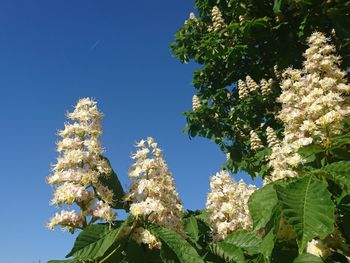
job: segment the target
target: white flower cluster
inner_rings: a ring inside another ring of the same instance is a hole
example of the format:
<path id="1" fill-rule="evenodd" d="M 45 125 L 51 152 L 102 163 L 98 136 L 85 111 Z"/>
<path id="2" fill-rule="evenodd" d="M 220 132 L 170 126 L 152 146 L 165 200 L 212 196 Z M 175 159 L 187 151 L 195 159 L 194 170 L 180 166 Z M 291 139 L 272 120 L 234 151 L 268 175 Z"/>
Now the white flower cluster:
<path id="1" fill-rule="evenodd" d="M 48 225 L 49 230 L 53 230 L 56 225 L 60 225 L 64 227 L 66 229 L 70 229 L 81 228 L 82 226 L 83 219 L 81 215 L 77 214 L 74 210 L 70 211 L 63 210 L 59 213 L 55 213 L 57 214 L 51 219 L 49 224 Z"/>
<path id="2" fill-rule="evenodd" d="M 238 80 L 238 90 L 239 98 L 242 99 L 243 99 L 249 96 L 249 91 L 245 82 L 241 80 Z"/>
<path id="3" fill-rule="evenodd" d="M 260 85 L 261 93 L 263 97 L 269 97 L 267 96 L 271 93 L 272 89 L 271 90 L 272 86 L 273 80 L 271 77 L 267 82 L 267 80 L 263 78 L 262 80 L 261 78 Z"/>
<path id="4" fill-rule="evenodd" d="M 133 230 L 130 237 L 134 240 L 139 244 L 147 244 L 150 249 L 157 248 L 158 250 L 161 246 L 161 242 L 156 239 L 156 237 L 147 230 L 142 227 L 138 227 Z"/>
<path id="5" fill-rule="evenodd" d="M 327 244 L 325 243 L 321 240 L 316 240 L 314 239 L 309 242 L 308 242 L 306 250 L 307 253 L 312 254 L 319 257 L 326 258 L 331 254 L 331 251 Z"/>
<path id="6" fill-rule="evenodd" d="M 299 70 L 287 69 L 283 74 L 282 89 L 282 93 L 278 100 L 282 103 L 282 109 L 278 117 L 285 123 L 285 133 L 286 141 L 297 145 L 299 140 L 301 140 L 300 145 L 304 145 L 307 138 L 311 144 L 312 137 L 316 135 L 320 136 L 323 141 L 332 135 L 339 134 L 342 129 L 341 121 L 350 114 L 350 108 L 348 104 L 345 100 L 345 96 L 350 93 L 350 85 L 347 85 L 345 79 L 346 73 L 339 68 L 340 58 L 334 55 L 335 47 L 329 44 L 327 38 L 321 33 L 317 32 L 312 34 L 308 40 L 309 46 L 304 55 L 306 59 L 303 70 Z"/>
<path id="7" fill-rule="evenodd" d="M 253 151 L 256 151 L 262 149 L 264 147 L 261 140 L 258 135 L 255 131 L 251 130 L 250 133 L 250 142 L 251 140 L 250 146 Z"/>
<path id="8" fill-rule="evenodd" d="M 137 145 L 137 152 L 131 157 L 137 161 L 132 166 L 129 173 L 129 178 L 133 181 L 127 199 L 133 202 L 130 207 L 130 213 L 134 216 L 152 223 L 156 223 L 164 227 L 171 229 L 184 236 L 184 231 L 182 218 L 183 212 L 183 207 L 177 192 L 176 192 L 174 180 L 161 154 L 161 150 L 157 147 L 157 143 L 150 137 L 145 140 L 141 140 Z"/>
<path id="9" fill-rule="evenodd" d="M 280 143 L 275 132 L 272 128 L 268 126 L 266 129 L 266 133 L 268 146 L 272 148 L 273 147 L 279 144 Z"/>
<path id="10" fill-rule="evenodd" d="M 211 32 L 220 30 L 226 26 L 225 22 L 222 16 L 222 14 L 218 7 L 216 6 L 214 6 L 211 13 L 212 19 L 212 25 L 208 27 L 208 31 Z"/>
<path id="11" fill-rule="evenodd" d="M 75 203 L 81 209 L 81 215 L 77 214 L 73 211 L 63 211 L 52 218 L 49 224 L 49 227 L 52 231 L 57 224 L 72 231 L 76 228 L 82 228 L 86 226 L 86 217 L 91 216 L 94 220 L 101 219 L 110 222 L 115 218 L 115 214 L 109 205 L 113 203 L 113 193 L 106 187 L 99 184 L 99 176 L 106 176 L 110 173 L 111 169 L 108 163 L 101 156 L 103 149 L 98 138 L 101 134 L 101 127 L 100 122 L 102 115 L 97 108 L 96 102 L 88 98 L 84 98 L 78 102 L 73 112 L 67 114 L 68 118 L 75 123 L 65 123 L 65 130 L 59 131 L 59 135 L 63 138 L 57 143 L 57 149 L 59 156 L 55 165 L 53 164 L 52 173 L 47 179 L 48 183 L 54 186 L 55 190 L 51 204 L 55 204 L 59 207 L 66 205 L 71 206 Z M 103 201 L 97 201 L 98 199 Z"/>
<path id="12" fill-rule="evenodd" d="M 274 80 L 270 79 L 267 81 L 263 78 L 260 82 L 260 86 L 248 75 L 247 74 L 245 81 L 239 79 L 237 84 L 238 90 L 238 94 L 240 99 L 243 99 L 249 96 L 250 93 L 255 92 L 261 92 L 261 94 L 265 97 L 266 97 L 271 93 L 271 89 L 273 81 Z"/>
<path id="13" fill-rule="evenodd" d="M 273 168 L 270 176 L 264 179 L 264 185 L 280 179 L 297 176 L 296 168 L 301 164 L 302 164 L 304 160 L 302 158 L 291 145 L 283 141 L 280 143 L 276 143 L 272 148 L 272 152 L 269 158 L 269 166 Z"/>
<path id="14" fill-rule="evenodd" d="M 201 106 L 200 100 L 199 99 L 197 95 L 193 95 L 192 100 L 192 110 L 195 111 Z"/>
<path id="15" fill-rule="evenodd" d="M 189 15 L 189 19 L 184 21 L 186 22 L 183 24 L 187 24 L 189 21 L 193 21 L 197 22 L 197 19 L 194 13 L 192 11 Z"/>
<path id="16" fill-rule="evenodd" d="M 249 92 L 254 92 L 258 90 L 259 89 L 259 85 L 248 75 L 246 77 L 246 84 L 248 88 Z"/>
<path id="17" fill-rule="evenodd" d="M 213 231 L 213 237 L 214 241 L 222 240 L 229 234 L 240 229 L 247 229 L 251 228 L 252 224 L 247 203 L 250 196 L 257 188 L 253 185 L 246 185 L 242 180 L 236 183 L 226 171 L 222 171 L 211 177 L 210 185 L 211 191 L 207 196 L 206 207 L 210 215 L 209 219 L 212 225 Z"/>
<path id="18" fill-rule="evenodd" d="M 300 147 L 309 145 L 313 142 L 322 144 L 326 143 L 328 138 L 342 132 L 342 120 L 350 114 L 350 107 L 345 97 L 350 93 L 350 85 L 347 84 L 345 79 L 346 73 L 339 69 L 340 58 L 334 55 L 335 50 L 334 46 L 328 44 L 329 41 L 322 33 L 316 32 L 308 39 L 309 47 L 304 54 L 306 59 L 303 70 L 289 69 L 285 70 L 282 75 L 282 93 L 278 99 L 282 105 L 282 109 L 278 116 L 284 124 L 284 138 L 281 144 L 273 147 L 273 151 L 270 157 L 270 164 L 274 170 L 271 177 L 267 182 L 273 181 L 287 177 L 292 177 L 297 175 L 295 168 L 304 161 L 297 152 Z M 320 141 L 314 142 L 314 135 L 318 136 Z"/>

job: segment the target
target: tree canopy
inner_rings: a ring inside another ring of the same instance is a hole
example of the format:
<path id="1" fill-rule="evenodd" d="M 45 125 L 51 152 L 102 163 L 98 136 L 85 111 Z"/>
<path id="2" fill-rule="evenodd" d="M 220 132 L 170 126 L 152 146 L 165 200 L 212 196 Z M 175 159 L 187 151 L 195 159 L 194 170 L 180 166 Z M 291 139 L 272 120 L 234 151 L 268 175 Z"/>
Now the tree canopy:
<path id="1" fill-rule="evenodd" d="M 184 63 L 193 61 L 203 66 L 194 72 L 193 84 L 197 91 L 194 105 L 195 110 L 185 112 L 187 119 L 186 129 L 192 137 L 199 135 L 213 140 L 219 145 L 222 151 L 228 153 L 228 160 L 225 166 L 232 171 L 244 170 L 253 175 L 264 175 L 267 171 L 265 157 L 269 151 L 268 147 L 262 151 L 252 150 L 249 146 L 251 139 L 250 132 L 254 131 L 266 142 L 266 133 L 261 128 L 272 127 L 280 137 L 283 130 L 281 123 L 275 118 L 275 113 L 280 110 L 280 105 L 275 101 L 281 92 L 279 85 L 281 76 L 279 71 L 288 67 L 301 68 L 304 59 L 303 53 L 306 49 L 306 39 L 312 32 L 319 31 L 332 38 L 332 43 L 336 46 L 337 52 L 342 58 L 341 68 L 346 69 L 345 65 L 349 65 L 350 59 L 350 31 L 349 27 L 350 9 L 349 1 L 341 0 L 337 1 L 305 0 L 277 0 L 273 1 L 263 0 L 238 1 L 230 0 L 196 0 L 195 5 L 197 12 L 197 17 L 192 14 L 176 34 L 175 42 L 170 45 L 174 56 Z M 258 85 L 269 94 L 254 93 L 248 98 L 242 100 L 236 88 L 239 80 L 246 80 L 246 76 L 250 76 L 245 84 Z"/>

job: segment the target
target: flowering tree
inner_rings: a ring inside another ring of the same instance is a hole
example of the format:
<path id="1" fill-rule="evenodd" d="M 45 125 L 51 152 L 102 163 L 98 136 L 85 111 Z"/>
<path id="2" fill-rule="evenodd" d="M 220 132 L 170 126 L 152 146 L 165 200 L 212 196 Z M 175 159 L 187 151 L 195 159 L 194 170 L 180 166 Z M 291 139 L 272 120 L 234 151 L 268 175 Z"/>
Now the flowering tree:
<path id="1" fill-rule="evenodd" d="M 59 156 L 47 181 L 54 186 L 53 205 L 69 207 L 52 218 L 49 224 L 51 230 L 58 225 L 70 231 L 81 230 L 67 260 L 54 260 L 49 263 L 66 262 L 170 262 L 191 263 L 218 262 L 293 263 L 350 262 L 350 99 L 350 86 L 346 78 L 346 72 L 340 68 L 340 57 L 336 55 L 336 49 L 324 33 L 315 32 L 307 39 L 308 47 L 303 54 L 304 60 L 302 68 L 287 68 L 278 72 L 278 82 L 273 82 L 281 91 L 277 99 L 281 109 L 273 113 L 275 122 L 279 121 L 282 130 L 276 132 L 271 122 L 267 118 L 255 129 L 249 131 L 247 146 L 251 151 L 264 157 L 261 161 L 268 168 L 263 171 L 264 186 L 259 189 L 242 181 L 236 182 L 227 171 L 221 171 L 210 178 L 210 189 L 204 210 L 186 211 L 176 190 L 175 183 L 163 157 L 162 152 L 152 137 L 139 141 L 136 145 L 137 151 L 130 157 L 136 161 L 129 170 L 130 188 L 124 192 L 117 177 L 103 152 L 99 139 L 101 132 L 100 120 L 103 115 L 98 111 L 96 102 L 88 98 L 80 100 L 68 118 L 75 123 L 65 123 L 65 129 L 58 133 L 63 139 L 56 144 Z M 269 81 L 261 81 L 259 86 L 250 76 L 238 82 L 237 93 L 239 100 L 244 101 L 256 96 L 269 100 L 273 93 L 269 87 Z M 209 30 L 216 31 L 223 24 L 217 9 L 213 9 L 214 19 L 220 26 L 214 26 Z M 128 214 L 126 220 L 119 220 L 114 209 L 125 209 Z M 201 100 L 194 97 L 194 111 L 201 110 Z M 241 115 L 241 119 L 249 121 L 255 117 Z M 80 213 L 74 212 L 71 207 L 79 208 Z"/>
<path id="2" fill-rule="evenodd" d="M 302 54 L 307 46 L 306 38 L 317 30 L 331 37 L 342 59 L 340 67 L 345 70 L 350 63 L 350 34 L 348 23 L 350 7 L 348 1 L 296 0 L 245 0 L 241 1 L 227 0 L 195 0 L 195 6 L 198 18 L 192 13 L 189 18 L 176 34 L 176 40 L 171 46 L 174 56 L 184 63 L 191 60 L 203 66 L 194 72 L 193 85 L 198 90 L 193 99 L 193 110 L 185 113 L 187 120 L 186 129 L 191 136 L 202 136 L 215 141 L 228 156 L 225 167 L 235 172 L 239 169 L 244 170 L 252 176 L 267 174 L 269 169 L 265 160 L 271 150 L 259 146 L 259 139 L 266 142 L 267 136 L 265 130 L 268 126 L 276 131 L 276 136 L 282 140 L 283 125 L 275 116 L 282 106 L 275 101 L 281 92 L 280 84 L 281 70 L 290 66 L 301 68 L 303 60 Z"/>

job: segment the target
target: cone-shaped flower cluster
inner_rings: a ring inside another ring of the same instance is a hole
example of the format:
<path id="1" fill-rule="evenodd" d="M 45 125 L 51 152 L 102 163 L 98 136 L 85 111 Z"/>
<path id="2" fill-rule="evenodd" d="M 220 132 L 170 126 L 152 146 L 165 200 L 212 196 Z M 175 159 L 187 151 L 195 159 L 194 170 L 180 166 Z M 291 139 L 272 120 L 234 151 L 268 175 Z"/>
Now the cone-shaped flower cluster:
<path id="1" fill-rule="evenodd" d="M 273 80 L 271 78 L 267 81 L 264 79 L 261 80 L 260 83 L 261 94 L 265 97 L 266 97 L 271 93 L 272 89 L 272 84 Z"/>
<path id="2" fill-rule="evenodd" d="M 266 129 L 267 142 L 269 147 L 273 147 L 280 143 L 275 132 L 272 128 L 268 126 Z"/>
<path id="3" fill-rule="evenodd" d="M 258 135 L 255 131 L 251 130 L 250 133 L 250 142 L 251 140 L 250 146 L 252 150 L 256 151 L 263 148 L 264 147 L 261 140 Z"/>
<path id="4" fill-rule="evenodd" d="M 184 232 L 182 219 L 183 211 L 183 207 L 175 188 L 175 184 L 172 176 L 161 154 L 161 150 L 157 147 L 157 143 L 150 137 L 145 140 L 141 140 L 137 145 L 137 152 L 131 157 L 137 161 L 132 166 L 129 173 L 129 178 L 133 181 L 127 199 L 132 202 L 130 209 L 130 213 L 136 217 L 152 223 L 156 223 L 164 227 L 171 229 L 183 236 Z M 154 247 L 154 242 L 149 245 Z M 145 235 L 141 234 L 140 237 Z"/>
<path id="5" fill-rule="evenodd" d="M 258 90 L 259 89 L 259 85 L 257 85 L 257 84 L 248 74 L 246 77 L 246 83 L 249 90 L 249 92 L 253 92 Z"/>
<path id="6" fill-rule="evenodd" d="M 283 74 L 282 93 L 278 100 L 282 103 L 282 109 L 278 117 L 284 122 L 286 141 L 295 144 L 296 146 L 306 144 L 302 141 L 309 138 L 309 142 L 312 143 L 312 137 L 316 135 L 320 136 L 323 141 L 330 136 L 341 133 L 342 127 L 341 122 L 350 112 L 349 104 L 345 100 L 345 96 L 350 93 L 350 85 L 347 85 L 345 79 L 346 73 L 339 69 L 340 58 L 334 55 L 335 47 L 327 43 L 329 40 L 321 33 L 316 32 L 308 40 L 309 46 L 304 55 L 306 59 L 303 70 L 299 70 L 287 69 Z"/>
<path id="7" fill-rule="evenodd" d="M 214 31 L 214 32 L 219 30 L 225 27 L 226 25 L 221 12 L 217 6 L 214 6 L 211 13 L 212 19 L 212 25 L 208 27 L 208 31 L 210 32 Z"/>
<path id="8" fill-rule="evenodd" d="M 200 101 L 197 95 L 193 95 L 192 100 L 192 110 L 195 111 L 201 106 Z"/>
<path id="9" fill-rule="evenodd" d="M 246 185 L 242 180 L 236 183 L 226 171 L 222 171 L 211 177 L 210 185 L 211 191 L 207 196 L 206 207 L 210 215 L 210 220 L 213 230 L 213 238 L 215 241 L 224 239 L 229 234 L 240 229 L 249 229 L 252 225 L 252 221 L 250 217 L 247 203 L 250 196 L 256 189 L 256 187 L 252 185 Z"/>
<path id="10" fill-rule="evenodd" d="M 68 118 L 74 123 L 65 123 L 65 129 L 58 132 L 62 139 L 57 144 L 57 149 L 59 156 L 55 165 L 53 164 L 52 173 L 47 179 L 48 183 L 54 186 L 55 192 L 51 203 L 60 207 L 67 204 L 69 208 L 74 204 L 80 208 L 80 214 L 70 211 L 63 210 L 60 214 L 56 214 L 51 220 L 48 227 L 53 230 L 56 224 L 73 232 L 75 228 L 82 228 L 86 226 L 87 222 L 87 217 L 90 215 L 93 220 L 100 219 L 110 222 L 116 217 L 110 206 L 113 201 L 113 193 L 106 187 L 99 184 L 99 176 L 108 176 L 111 170 L 109 164 L 101 156 L 103 149 L 98 138 L 101 134 L 101 127 L 100 122 L 102 115 L 97 108 L 96 102 L 88 98 L 84 98 L 79 101 L 72 113 L 68 113 Z"/>
<path id="11" fill-rule="evenodd" d="M 347 84 L 345 79 L 346 73 L 339 68 L 340 58 L 334 55 L 335 47 L 329 44 L 329 40 L 321 33 L 317 32 L 312 34 L 308 41 L 309 47 L 304 54 L 305 58 L 304 66 L 303 70 L 287 69 L 282 75 L 282 93 L 278 99 L 282 105 L 282 109 L 278 116 L 283 122 L 285 127 L 283 143 L 273 148 L 270 164 L 273 168 L 272 177 L 266 180 L 273 181 L 283 178 L 297 175 L 295 168 L 304 160 L 296 153 L 300 147 L 315 143 L 323 145 L 327 142 L 329 137 L 341 133 L 343 119 L 349 116 L 350 112 L 350 107 L 346 99 L 350 91 L 350 85 Z M 318 136 L 321 141 L 314 141 L 314 136 Z"/>
<path id="12" fill-rule="evenodd" d="M 238 82 L 238 90 L 239 98 L 242 99 L 243 99 L 249 96 L 249 90 L 247 86 L 244 81 L 240 80 Z"/>

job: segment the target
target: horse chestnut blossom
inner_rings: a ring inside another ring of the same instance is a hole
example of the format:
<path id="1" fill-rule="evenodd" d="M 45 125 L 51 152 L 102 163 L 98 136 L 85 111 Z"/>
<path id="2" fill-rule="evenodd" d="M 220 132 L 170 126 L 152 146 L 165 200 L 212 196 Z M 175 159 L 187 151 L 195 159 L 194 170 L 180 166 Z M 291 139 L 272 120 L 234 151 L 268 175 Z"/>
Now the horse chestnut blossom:
<path id="1" fill-rule="evenodd" d="M 181 235 L 184 235 L 184 228 L 182 218 L 184 209 L 177 192 L 176 192 L 174 180 L 161 154 L 161 150 L 157 147 L 157 143 L 150 137 L 146 140 L 142 140 L 136 145 L 137 151 L 131 157 L 137 161 L 131 167 L 129 174 L 132 183 L 130 187 L 130 192 L 126 198 L 127 200 L 133 202 L 130 206 L 130 213 L 136 218 L 149 222 L 158 224 L 163 227 L 171 229 Z M 141 237 L 143 241 L 148 240 L 153 240 L 152 238 L 144 238 L 145 236 L 149 237 L 150 234 L 135 235 Z M 151 248 L 156 244 L 152 241 L 152 243 L 147 243 Z"/>
<path id="2" fill-rule="evenodd" d="M 276 133 L 275 132 L 272 128 L 268 126 L 266 129 L 266 134 L 268 146 L 272 148 L 273 147 L 279 144 L 280 142 L 277 137 Z"/>
<path id="3" fill-rule="evenodd" d="M 207 195 L 206 207 L 210 215 L 209 221 L 210 221 L 213 231 L 213 240 L 216 241 L 225 239 L 229 234 L 240 229 L 248 229 L 252 227 L 252 221 L 249 214 L 248 203 L 249 196 L 257 189 L 254 185 L 246 185 L 242 179 L 237 184 L 226 171 L 221 171 L 215 174 L 217 175 L 211 177 L 210 184 L 211 192 Z"/>
<path id="4" fill-rule="evenodd" d="M 246 77 L 246 83 L 247 87 L 249 90 L 249 92 L 254 92 L 259 90 L 260 88 L 258 84 L 248 75 Z"/>
<path id="5" fill-rule="evenodd" d="M 238 80 L 238 85 L 237 83 L 239 98 L 242 99 L 243 99 L 249 96 L 249 90 L 245 82 L 241 80 Z"/>
<path id="6" fill-rule="evenodd" d="M 211 13 L 212 25 L 208 27 L 208 31 L 210 32 L 215 31 L 213 32 L 220 30 L 226 26 L 225 22 L 222 16 L 222 14 L 220 10 L 217 6 L 214 6 Z"/>
<path id="7" fill-rule="evenodd" d="M 193 95 L 192 102 L 192 107 L 193 111 L 196 111 L 200 108 L 201 104 L 201 103 L 197 95 Z"/>
<path id="8" fill-rule="evenodd" d="M 189 15 L 189 19 L 187 20 L 185 20 L 184 24 L 188 24 L 190 20 L 191 21 L 198 22 L 196 17 L 194 13 L 192 11 Z"/>
<path id="9" fill-rule="evenodd" d="M 250 133 L 250 139 L 251 143 L 250 144 L 250 148 L 255 151 L 262 149 L 264 147 L 261 140 L 258 135 L 255 131 L 251 130 Z"/>
<path id="10" fill-rule="evenodd" d="M 270 157 L 270 164 L 273 169 L 272 176 L 267 179 L 266 183 L 287 177 L 297 176 L 299 174 L 294 170 L 304 161 L 297 153 L 300 147 L 309 145 L 315 143 L 324 146 L 329 142 L 329 138 L 342 132 L 342 121 L 350 115 L 350 106 L 347 99 L 350 92 L 350 86 L 345 79 L 346 73 L 339 68 L 340 58 L 335 55 L 335 47 L 329 44 L 329 39 L 319 32 L 315 32 L 308 39 L 309 48 L 304 53 L 305 60 L 303 70 L 289 68 L 282 73 L 282 81 L 281 85 L 282 91 L 278 101 L 283 105 L 278 117 L 284 124 L 284 138 L 280 145 L 272 148 L 272 154 Z M 321 139 L 315 141 L 315 136 Z"/>
<path id="11" fill-rule="evenodd" d="M 268 97 L 268 95 L 272 92 L 272 88 L 273 80 L 271 77 L 268 81 L 264 79 L 261 79 L 260 84 L 261 93 L 263 97 Z"/>
<path id="12" fill-rule="evenodd" d="M 150 249 L 157 248 L 158 250 L 161 246 L 161 242 L 157 240 L 155 236 L 151 234 L 151 232 L 146 229 L 142 228 L 144 227 L 139 227 L 135 229 L 134 229 L 131 234 L 131 238 L 137 242 L 139 244 L 147 244 Z"/>
<path id="13" fill-rule="evenodd" d="M 331 251 L 327 244 L 325 243 L 321 240 L 316 240 L 314 239 L 309 242 L 308 242 L 306 250 L 307 253 L 312 254 L 319 257 L 326 258 L 331 254 Z"/>
<path id="14" fill-rule="evenodd" d="M 60 214 L 56 214 L 51 220 L 49 224 L 49 229 L 53 230 L 56 224 L 72 232 L 77 228 L 83 228 L 87 226 L 87 217 L 91 217 L 91 222 L 100 219 L 111 223 L 115 218 L 115 214 L 110 206 L 113 202 L 113 194 L 111 190 L 99 183 L 99 176 L 107 176 L 111 171 L 111 167 L 102 157 L 103 149 L 98 137 L 102 134 L 100 122 L 102 115 L 97 108 L 96 102 L 89 98 L 85 98 L 78 101 L 73 112 L 67 114 L 68 118 L 74 123 L 65 122 L 65 128 L 58 133 L 62 139 L 57 142 L 57 150 L 59 154 L 57 162 L 52 169 L 52 173 L 47 179 L 48 183 L 52 185 L 55 190 L 51 204 L 60 207 L 64 205 L 70 207 L 75 204 L 80 208 L 80 215 L 73 211 L 62 210 Z"/>

